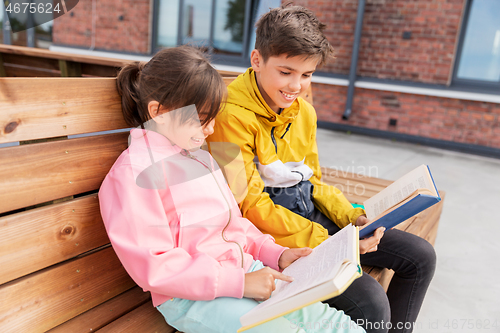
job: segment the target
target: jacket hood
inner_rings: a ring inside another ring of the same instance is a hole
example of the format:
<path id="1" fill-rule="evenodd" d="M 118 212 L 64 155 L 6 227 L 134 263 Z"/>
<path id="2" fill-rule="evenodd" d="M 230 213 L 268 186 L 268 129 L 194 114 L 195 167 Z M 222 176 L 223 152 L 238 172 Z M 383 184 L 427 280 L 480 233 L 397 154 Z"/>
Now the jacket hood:
<path id="1" fill-rule="evenodd" d="M 279 114 L 276 113 L 268 106 L 259 90 L 256 79 L 255 73 L 251 67 L 249 67 L 246 72 L 242 74 L 228 86 L 228 96 L 227 103 L 236 105 L 256 114 L 266 124 L 273 127 L 279 126 L 287 123 L 291 123 L 298 115 L 300 107 L 300 99 L 298 98 L 294 101 L 290 107 L 285 109 Z"/>

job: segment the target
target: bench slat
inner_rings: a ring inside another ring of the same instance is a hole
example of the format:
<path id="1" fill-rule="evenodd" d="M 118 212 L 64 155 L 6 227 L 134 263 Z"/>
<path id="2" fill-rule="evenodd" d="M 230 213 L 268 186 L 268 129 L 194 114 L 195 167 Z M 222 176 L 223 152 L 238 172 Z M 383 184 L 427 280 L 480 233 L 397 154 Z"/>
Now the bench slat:
<path id="1" fill-rule="evenodd" d="M 167 324 L 164 318 L 159 311 L 155 308 L 149 302 L 140 307 L 99 330 L 99 333 L 114 333 L 118 332 L 123 333 L 151 332 L 160 333 L 169 333 L 176 332 L 176 330 Z"/>
<path id="2" fill-rule="evenodd" d="M 12 142 L 96 132 L 119 129 L 128 127 L 123 118 L 121 110 L 121 101 L 116 89 L 116 79 L 112 78 L 0 78 L 0 143 Z"/>
<path id="3" fill-rule="evenodd" d="M 8 283 L 0 287 L 0 326 L 3 332 L 44 332 L 132 288 L 135 284 L 127 274 L 115 254 L 111 247 L 102 250 L 83 257 Z"/>
<path id="4" fill-rule="evenodd" d="M 35 57 L 29 55 L 19 54 L 15 54 L 3 53 L 2 56 L 4 64 L 11 64 L 20 65 L 32 68 L 37 68 L 41 69 L 59 71 L 58 60 L 45 58 Z"/>
<path id="5" fill-rule="evenodd" d="M 109 243 L 100 213 L 97 195 L 92 195 L 7 216 L 0 218 L 0 275 L 0 284 L 7 282 L 71 258 Z"/>
<path id="6" fill-rule="evenodd" d="M 23 56 L 28 56 L 40 59 L 46 61 L 50 61 L 51 59 L 72 61 L 93 64 L 97 64 L 107 66 L 111 66 L 120 67 L 124 64 L 131 61 L 126 60 L 109 58 L 96 56 L 72 54 L 73 53 L 56 52 L 38 48 L 24 47 L 10 45 L 0 44 L 0 53 L 5 54 L 11 54 Z"/>
<path id="7" fill-rule="evenodd" d="M 120 68 L 94 64 L 81 63 L 81 68 L 82 74 L 83 76 L 88 75 L 98 77 L 116 77 Z"/>
<path id="8" fill-rule="evenodd" d="M 149 293 L 145 293 L 140 287 L 135 287 L 130 290 L 125 292 L 90 310 L 56 327 L 47 333 L 84 332 L 94 332 L 140 306 L 146 303 L 152 307 Z"/>
<path id="9" fill-rule="evenodd" d="M 13 64 L 8 64 L 8 63 L 4 65 L 5 72 L 7 77 L 41 77 L 39 78 L 46 77 L 60 77 L 60 73 L 59 71 L 29 67 L 21 65 Z"/>
<path id="10" fill-rule="evenodd" d="M 128 133 L 113 134 L 18 146 L 0 149 L 0 176 L 0 185 L 2 189 L 0 193 L 0 213 L 17 209 L 80 193 L 91 191 L 99 188 L 103 179 L 121 152 L 127 148 Z"/>

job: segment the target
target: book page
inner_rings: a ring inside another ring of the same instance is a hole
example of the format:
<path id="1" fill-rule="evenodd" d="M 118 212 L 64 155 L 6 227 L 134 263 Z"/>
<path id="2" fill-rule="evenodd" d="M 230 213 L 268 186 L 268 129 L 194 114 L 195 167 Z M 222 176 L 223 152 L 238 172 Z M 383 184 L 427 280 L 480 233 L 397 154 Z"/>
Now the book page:
<path id="1" fill-rule="evenodd" d="M 426 165 L 422 165 L 400 178 L 380 192 L 364 202 L 365 211 L 368 219 L 372 220 L 387 210 L 410 196 L 419 189 L 428 189 L 436 196 L 438 196 L 427 166 Z"/>
<path id="2" fill-rule="evenodd" d="M 352 261 L 357 264 L 356 253 L 352 251 L 355 245 L 352 241 L 356 238 L 352 235 L 356 230 L 354 226 L 348 225 L 315 248 L 311 254 L 305 257 L 300 258 L 284 270 L 283 274 L 294 277 L 294 281 L 290 283 L 279 280 L 273 293 L 270 299 L 258 305 L 255 309 L 260 309 L 278 302 L 289 297 L 335 278 L 340 269 L 342 264 L 347 260 Z"/>

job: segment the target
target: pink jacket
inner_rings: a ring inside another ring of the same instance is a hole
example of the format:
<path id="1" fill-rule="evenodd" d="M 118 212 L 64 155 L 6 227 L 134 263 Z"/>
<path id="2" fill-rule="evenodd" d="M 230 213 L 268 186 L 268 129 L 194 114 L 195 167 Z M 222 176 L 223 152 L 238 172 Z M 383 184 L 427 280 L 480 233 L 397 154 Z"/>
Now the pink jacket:
<path id="1" fill-rule="evenodd" d="M 133 129 L 129 148 L 121 154 L 104 180 L 99 193 L 101 214 L 112 245 L 124 267 L 137 284 L 151 293 L 154 307 L 174 297 L 195 300 L 211 300 L 217 297 L 243 297 L 244 285 L 244 275 L 251 265 L 254 258 L 260 260 L 267 266 L 278 270 L 278 260 L 285 248 L 276 244 L 271 236 L 262 234 L 251 222 L 243 217 L 219 167 L 209 154 L 202 150 L 189 153 L 170 143 L 165 137 L 155 132 Z M 207 166 L 214 171 L 210 172 Z"/>

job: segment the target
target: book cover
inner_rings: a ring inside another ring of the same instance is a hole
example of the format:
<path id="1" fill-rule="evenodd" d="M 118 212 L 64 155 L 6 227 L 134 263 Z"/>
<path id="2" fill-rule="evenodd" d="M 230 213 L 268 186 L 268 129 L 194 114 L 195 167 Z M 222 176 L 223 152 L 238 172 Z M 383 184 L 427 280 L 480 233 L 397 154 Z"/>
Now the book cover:
<path id="1" fill-rule="evenodd" d="M 387 229 L 392 228 L 442 200 L 440 197 L 429 167 L 426 165 L 422 165 L 402 177 L 374 196 L 364 202 L 365 209 L 367 216 L 372 222 L 367 226 L 361 229 L 359 233 L 360 237 L 363 238 L 371 236 L 376 229 L 383 226 Z"/>

